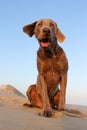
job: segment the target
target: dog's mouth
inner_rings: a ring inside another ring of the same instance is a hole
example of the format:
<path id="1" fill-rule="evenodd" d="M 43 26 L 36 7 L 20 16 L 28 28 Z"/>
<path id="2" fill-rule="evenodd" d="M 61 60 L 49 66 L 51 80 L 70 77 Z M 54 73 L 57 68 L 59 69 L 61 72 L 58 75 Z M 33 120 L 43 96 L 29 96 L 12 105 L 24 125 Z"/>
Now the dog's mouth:
<path id="1" fill-rule="evenodd" d="M 45 38 L 41 40 L 40 39 L 40 43 L 41 47 L 45 48 L 49 47 L 50 43 L 50 39 L 49 38 Z"/>

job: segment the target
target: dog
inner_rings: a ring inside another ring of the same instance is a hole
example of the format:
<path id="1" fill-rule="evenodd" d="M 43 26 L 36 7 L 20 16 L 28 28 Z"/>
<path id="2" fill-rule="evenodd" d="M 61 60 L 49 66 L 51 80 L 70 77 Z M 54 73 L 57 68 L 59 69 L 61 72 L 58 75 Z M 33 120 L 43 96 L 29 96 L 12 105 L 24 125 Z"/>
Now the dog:
<path id="1" fill-rule="evenodd" d="M 59 46 L 58 41 L 61 43 L 62 42 L 65 40 L 65 36 L 64 35 L 60 30 L 56 23 L 53 20 L 49 19 L 41 19 L 37 21 L 36 21 L 31 24 L 27 25 L 23 27 L 23 31 L 31 37 L 34 35 L 38 41 L 39 45 L 39 48 L 37 52 L 37 67 L 38 73 L 37 80 L 36 84 L 30 85 L 26 93 L 27 96 L 31 104 L 29 105 L 32 107 L 37 107 L 42 108 L 40 115 L 47 117 L 51 117 L 52 115 L 52 108 L 56 108 L 58 111 L 62 111 L 66 109 L 65 100 L 66 102 L 66 91 L 67 81 L 68 65 L 68 61 L 66 55 L 61 47 Z"/>

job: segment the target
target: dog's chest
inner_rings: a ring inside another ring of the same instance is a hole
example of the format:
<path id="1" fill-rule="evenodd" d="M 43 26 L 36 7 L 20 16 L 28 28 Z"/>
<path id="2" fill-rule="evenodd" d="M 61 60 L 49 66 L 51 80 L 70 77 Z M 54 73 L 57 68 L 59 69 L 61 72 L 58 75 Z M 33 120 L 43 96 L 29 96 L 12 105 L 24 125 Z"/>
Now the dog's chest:
<path id="1" fill-rule="evenodd" d="M 62 61 L 60 60 L 61 59 L 56 56 L 51 57 L 53 58 L 49 58 L 41 59 L 43 58 L 38 58 L 37 62 L 37 66 L 39 73 L 46 75 L 47 74 L 53 75 L 58 74 L 58 76 L 61 72 L 63 68 Z"/>
<path id="2" fill-rule="evenodd" d="M 48 75 L 53 75 L 58 76 L 56 75 L 60 76 L 62 73 L 67 71 L 68 69 L 68 62 L 65 54 L 61 48 L 60 49 L 59 47 L 58 52 L 57 54 L 52 56 L 52 57 L 49 58 L 46 56 L 45 55 L 43 52 L 42 53 L 40 49 L 37 53 L 37 68 L 39 73 L 45 75 L 45 76 Z"/>

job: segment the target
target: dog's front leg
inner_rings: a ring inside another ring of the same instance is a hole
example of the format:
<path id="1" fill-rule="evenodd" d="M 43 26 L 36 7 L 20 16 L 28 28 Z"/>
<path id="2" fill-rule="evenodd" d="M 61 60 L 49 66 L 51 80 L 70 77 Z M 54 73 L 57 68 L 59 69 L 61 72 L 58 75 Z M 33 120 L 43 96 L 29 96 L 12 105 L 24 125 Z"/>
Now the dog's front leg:
<path id="1" fill-rule="evenodd" d="M 43 103 L 43 111 L 39 114 L 47 117 L 51 117 L 52 115 L 52 110 L 49 99 L 47 89 L 47 84 L 46 84 L 44 76 L 41 74 L 39 74 L 37 82 L 37 90 L 39 87 L 39 91 L 41 95 Z"/>
<path id="2" fill-rule="evenodd" d="M 67 77 L 67 73 L 65 73 L 61 76 L 60 85 L 60 95 L 59 99 L 58 110 L 63 111 L 61 110 L 65 110 L 65 101 L 66 95 L 66 91 Z"/>

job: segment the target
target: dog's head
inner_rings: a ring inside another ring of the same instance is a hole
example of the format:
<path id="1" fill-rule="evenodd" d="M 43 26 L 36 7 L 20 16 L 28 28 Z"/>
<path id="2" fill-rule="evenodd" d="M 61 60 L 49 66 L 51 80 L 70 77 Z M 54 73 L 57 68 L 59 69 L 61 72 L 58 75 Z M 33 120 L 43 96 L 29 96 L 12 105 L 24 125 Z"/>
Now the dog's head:
<path id="1" fill-rule="evenodd" d="M 49 19 L 42 19 L 40 20 L 35 22 L 31 24 L 27 25 L 23 27 L 23 31 L 31 37 L 34 35 L 35 35 L 35 36 L 38 40 L 40 44 L 41 47 L 44 48 L 48 48 L 54 40 L 56 38 L 59 42 L 63 42 L 65 38 L 64 34 L 61 32 L 57 26 L 57 25 L 53 20 Z"/>

